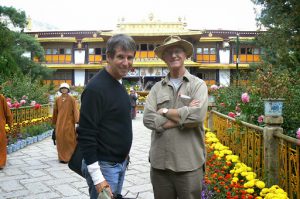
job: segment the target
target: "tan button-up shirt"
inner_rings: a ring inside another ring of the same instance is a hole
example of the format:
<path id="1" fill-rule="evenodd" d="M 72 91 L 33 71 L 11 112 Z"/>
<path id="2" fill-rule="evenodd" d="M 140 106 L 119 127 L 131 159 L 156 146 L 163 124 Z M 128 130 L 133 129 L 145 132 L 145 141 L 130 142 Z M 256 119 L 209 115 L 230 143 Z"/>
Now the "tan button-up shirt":
<path id="1" fill-rule="evenodd" d="M 158 169 L 169 169 L 176 172 L 188 171 L 192 171 L 201 167 L 204 165 L 206 155 L 204 139 L 205 139 L 203 123 L 204 122 L 208 104 L 208 93 L 206 83 L 197 77 L 190 74 L 187 69 L 183 77 L 183 82 L 176 92 L 176 90 L 170 81 L 169 76 L 157 83 L 153 86 L 147 98 L 145 106 L 143 122 L 146 127 L 152 130 L 151 140 L 150 157 L 151 167 Z M 156 112 L 162 108 L 177 109 L 180 116 L 180 127 L 165 129 L 161 126 L 168 120 Z M 200 105 L 196 107 L 189 107 L 189 103 L 194 99 L 200 100 Z M 191 99 L 183 99 L 178 95 L 181 94 L 191 97 Z"/>

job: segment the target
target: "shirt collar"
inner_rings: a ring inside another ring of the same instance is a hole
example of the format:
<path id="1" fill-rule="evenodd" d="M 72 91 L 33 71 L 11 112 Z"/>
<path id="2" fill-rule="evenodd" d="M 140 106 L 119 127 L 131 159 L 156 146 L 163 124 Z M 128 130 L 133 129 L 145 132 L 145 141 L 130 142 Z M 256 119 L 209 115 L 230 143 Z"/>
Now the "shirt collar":
<path id="1" fill-rule="evenodd" d="M 187 81 L 187 82 L 191 81 L 191 78 L 192 76 L 186 68 L 184 75 L 183 76 L 183 81 Z M 162 85 L 168 84 L 170 80 L 170 72 L 169 72 L 162 81 Z"/>

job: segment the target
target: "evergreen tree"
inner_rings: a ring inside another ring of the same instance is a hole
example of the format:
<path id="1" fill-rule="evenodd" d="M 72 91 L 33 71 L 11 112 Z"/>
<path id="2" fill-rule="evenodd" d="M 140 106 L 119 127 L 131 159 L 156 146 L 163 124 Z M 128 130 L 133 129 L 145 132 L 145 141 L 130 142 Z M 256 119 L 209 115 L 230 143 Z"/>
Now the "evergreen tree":
<path id="1" fill-rule="evenodd" d="M 257 19 L 258 25 L 268 30 L 258 38 L 258 42 L 261 47 L 265 50 L 265 54 L 264 61 L 276 67 L 276 69 L 283 70 L 287 69 L 291 72 L 296 72 L 296 75 L 300 73 L 300 5 L 300 0 L 252 0 L 255 4 L 262 7 L 261 13 L 258 15 Z"/>
<path id="2" fill-rule="evenodd" d="M 14 9 L 16 8 L 10 7 L 0 6 L 0 74 L 2 77 L 1 79 L 5 77 L 9 77 L 13 74 L 25 75 L 29 75 L 34 80 L 50 75 L 50 70 L 38 63 L 35 62 L 30 58 L 23 55 L 28 52 L 35 56 L 40 60 L 43 60 L 44 55 L 44 51 L 40 44 L 32 37 L 23 32 L 27 24 L 25 12 Z"/>

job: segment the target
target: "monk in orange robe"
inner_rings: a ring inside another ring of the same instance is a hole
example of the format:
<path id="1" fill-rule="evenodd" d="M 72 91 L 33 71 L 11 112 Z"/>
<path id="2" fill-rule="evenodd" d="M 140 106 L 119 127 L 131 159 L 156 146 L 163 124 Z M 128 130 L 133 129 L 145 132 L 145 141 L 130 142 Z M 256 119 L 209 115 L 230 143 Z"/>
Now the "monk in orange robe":
<path id="1" fill-rule="evenodd" d="M 10 109 L 7 104 L 7 102 L 5 98 L 1 93 L 0 95 L 0 170 L 4 168 L 6 164 L 7 154 L 7 137 L 5 129 L 5 126 L 7 123 L 10 128 L 11 126 L 13 121 L 13 117 Z M 0 89 L 1 91 L 1 86 Z"/>
<path id="2" fill-rule="evenodd" d="M 55 125 L 56 140 L 56 144 L 58 153 L 58 158 L 61 163 L 68 163 L 75 149 L 77 143 L 76 139 L 77 135 L 75 128 L 75 124 L 79 122 L 79 112 L 77 104 L 75 98 L 69 95 L 70 89 L 69 85 L 66 83 L 62 83 L 60 86 L 59 91 L 63 94 L 57 98 L 56 98 L 54 107 L 53 114 L 52 124 Z"/>

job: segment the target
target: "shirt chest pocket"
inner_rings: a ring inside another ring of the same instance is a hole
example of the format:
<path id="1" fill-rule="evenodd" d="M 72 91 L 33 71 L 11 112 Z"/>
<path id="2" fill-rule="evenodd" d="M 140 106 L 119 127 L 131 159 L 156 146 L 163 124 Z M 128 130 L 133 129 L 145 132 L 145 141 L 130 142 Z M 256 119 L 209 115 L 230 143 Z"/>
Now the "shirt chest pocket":
<path id="1" fill-rule="evenodd" d="M 171 100 L 170 101 L 170 96 L 164 95 L 165 96 L 159 95 L 157 97 L 157 110 L 158 110 L 162 108 L 170 108 Z"/>

